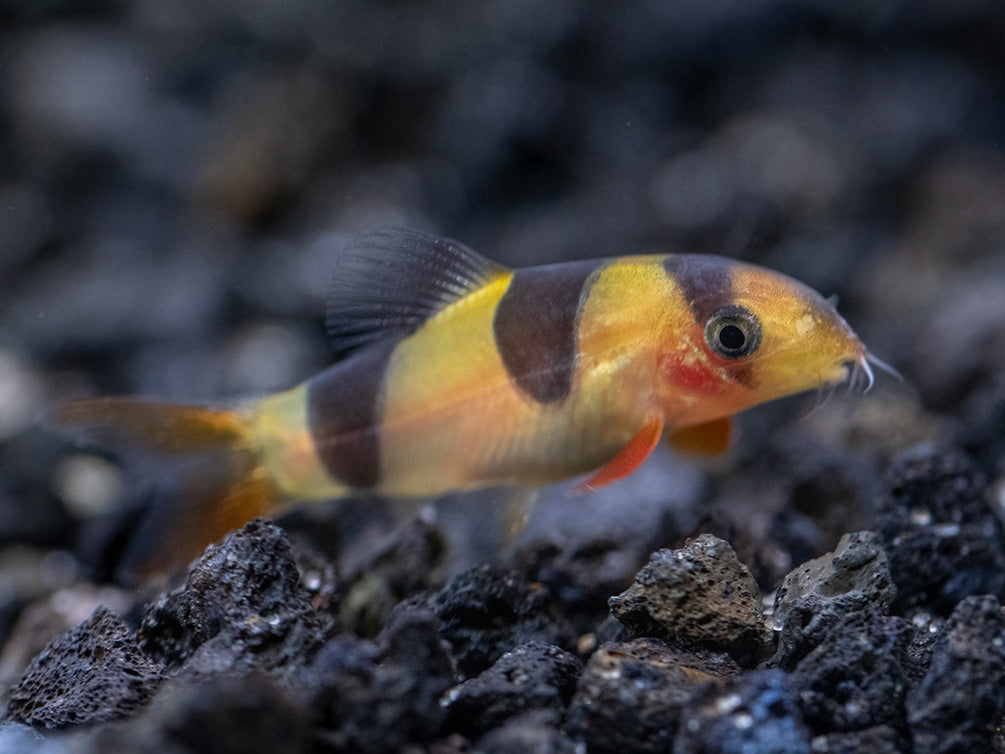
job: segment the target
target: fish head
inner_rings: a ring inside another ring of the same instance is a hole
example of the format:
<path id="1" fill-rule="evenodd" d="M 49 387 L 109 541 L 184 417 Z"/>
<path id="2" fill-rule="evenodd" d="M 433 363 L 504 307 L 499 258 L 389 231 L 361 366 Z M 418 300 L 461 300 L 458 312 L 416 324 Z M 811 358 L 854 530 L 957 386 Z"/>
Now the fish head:
<path id="1" fill-rule="evenodd" d="M 673 423 L 694 423 L 727 416 L 760 403 L 811 390 L 847 383 L 868 389 L 874 381 L 870 363 L 892 372 L 891 368 L 874 358 L 832 303 L 808 286 L 777 272 L 721 257 L 677 257 L 668 269 L 676 280 L 684 306 L 683 322 L 675 330 L 684 335 L 660 353 L 667 417 Z"/>
<path id="2" fill-rule="evenodd" d="M 801 392 L 848 382 L 861 369 L 870 374 L 867 348 L 830 301 L 808 286 L 779 273 L 749 265 L 738 265 L 732 274 L 734 303 L 711 315 L 704 327 L 705 346 L 710 353 L 727 362 L 743 363 L 748 372 L 749 388 L 760 402 Z"/>

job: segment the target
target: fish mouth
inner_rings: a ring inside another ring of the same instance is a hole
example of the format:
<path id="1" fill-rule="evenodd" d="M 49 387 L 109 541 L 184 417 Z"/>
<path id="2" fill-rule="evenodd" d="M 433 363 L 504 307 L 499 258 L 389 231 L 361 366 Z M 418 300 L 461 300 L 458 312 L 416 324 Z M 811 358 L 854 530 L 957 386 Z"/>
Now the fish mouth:
<path id="1" fill-rule="evenodd" d="M 904 378 L 896 369 L 864 348 L 855 358 L 847 359 L 843 362 L 846 372 L 846 382 L 849 392 L 867 393 L 875 383 L 875 373 L 873 368 L 886 373 L 902 382 Z"/>

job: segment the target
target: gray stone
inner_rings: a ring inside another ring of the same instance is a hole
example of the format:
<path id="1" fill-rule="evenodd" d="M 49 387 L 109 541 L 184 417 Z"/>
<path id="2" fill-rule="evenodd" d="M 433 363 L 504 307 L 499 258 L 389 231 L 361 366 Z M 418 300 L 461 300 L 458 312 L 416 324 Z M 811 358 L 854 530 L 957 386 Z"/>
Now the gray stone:
<path id="1" fill-rule="evenodd" d="M 729 653 L 742 665 L 751 665 L 759 659 L 767 640 L 760 593 L 748 568 L 739 561 L 729 543 L 704 533 L 678 550 L 661 550 L 653 554 L 649 562 L 636 576 L 635 582 L 624 592 L 610 600 L 611 613 L 626 627 L 633 638 L 646 636 L 664 639 L 672 643 L 704 647 Z"/>
<path id="2" fill-rule="evenodd" d="M 834 551 L 803 564 L 789 574 L 776 594 L 773 621 L 781 630 L 779 647 L 771 663 L 789 671 L 826 637 L 827 633 L 850 612 L 872 606 L 886 612 L 896 593 L 881 540 L 874 532 L 864 531 L 844 535 Z"/>

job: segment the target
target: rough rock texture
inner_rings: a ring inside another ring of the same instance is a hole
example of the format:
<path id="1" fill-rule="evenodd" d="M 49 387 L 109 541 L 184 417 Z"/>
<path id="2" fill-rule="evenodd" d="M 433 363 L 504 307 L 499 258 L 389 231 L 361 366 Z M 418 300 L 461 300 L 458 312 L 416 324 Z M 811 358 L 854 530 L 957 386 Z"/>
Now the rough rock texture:
<path id="1" fill-rule="evenodd" d="M 935 644 L 929 668 L 924 680 L 912 690 L 908 698 L 908 719 L 914 732 L 914 751 L 918 754 L 948 754 L 952 752 L 990 751 L 993 737 L 1005 713 L 1005 614 L 997 600 L 989 596 L 965 598 L 953 612 Z"/>
<path id="2" fill-rule="evenodd" d="M 346 629 L 371 638 L 379 632 L 395 607 L 401 600 L 439 585 L 439 577 L 446 546 L 441 530 L 433 523 L 420 516 L 408 520 L 383 537 L 362 537 L 363 541 L 348 544 L 343 563 L 343 587 L 346 593 L 339 606 L 339 616 Z"/>
<path id="3" fill-rule="evenodd" d="M 903 754 L 911 749 L 905 747 L 902 736 L 896 731 L 886 726 L 879 726 L 868 730 L 845 733 L 835 733 L 814 737 L 812 743 L 812 751 L 830 754 Z"/>
<path id="4" fill-rule="evenodd" d="M 449 692 L 448 729 L 457 731 L 473 739 L 501 725 L 508 719 L 530 711 L 550 713 L 554 723 L 558 720 L 572 697 L 582 666 L 577 657 L 554 646 L 537 641 L 517 647 L 506 654 L 484 672 Z"/>
<path id="5" fill-rule="evenodd" d="M 590 752 L 786 752 L 829 751 L 923 752 L 976 751 L 999 744 L 994 724 L 1005 712 L 1005 616 L 993 596 L 963 599 L 950 620 L 914 612 L 911 620 L 887 614 L 894 591 L 877 537 L 867 532 L 846 536 L 834 551 L 792 572 L 777 595 L 781 649 L 763 670 L 742 670 L 739 661 L 752 662 L 753 649 L 742 651 L 745 626 L 736 620 L 739 605 L 759 619 L 749 575 L 729 548 L 711 536 L 700 537 L 678 551 L 658 551 L 628 592 L 612 599 L 612 617 L 580 642 L 586 666 L 566 650 L 574 639 L 544 588 L 516 571 L 482 566 L 456 576 L 441 590 L 402 602 L 374 641 L 338 629 L 339 591 L 331 585 L 324 594 L 303 588 L 297 561 L 316 576 L 327 568 L 318 557 L 293 556 L 280 528 L 257 519 L 206 552 L 191 568 L 186 584 L 134 613 L 142 628 L 137 635 L 106 611 L 100 611 L 43 652 L 11 696 L 9 719 L 65 728 L 124 716 L 120 726 L 69 734 L 80 751 L 200 752 L 202 730 L 213 729 L 213 752 L 236 752 L 258 744 L 295 751 L 458 754 L 467 751 L 570 754 L 585 745 Z M 52 660 L 61 653 L 89 671 L 83 676 Z M 97 667 L 91 659 L 103 647 L 104 657 L 120 658 Z M 629 638 L 644 627 L 663 638 Z"/>
<path id="6" fill-rule="evenodd" d="M 896 593 L 890 574 L 886 555 L 878 536 L 870 531 L 844 535 L 835 551 L 803 564 L 789 574 L 776 593 L 772 622 L 780 629 L 779 647 L 771 664 L 790 671 L 797 662 L 816 646 L 850 612 L 862 610 L 871 605 L 887 610 Z"/>
<path id="7" fill-rule="evenodd" d="M 480 754 L 581 754 L 582 746 L 554 727 L 553 716 L 547 713 L 529 713 L 514 719 L 505 725 L 491 731 L 478 740 L 474 750 Z"/>
<path id="8" fill-rule="evenodd" d="M 510 561 L 514 567 L 545 586 L 573 625 L 577 634 L 587 633 L 608 616 L 608 598 L 628 587 L 639 569 L 654 550 L 678 539 L 683 513 L 698 504 L 704 486 L 699 467 L 656 453 L 648 464 L 614 488 L 604 487 L 591 491 L 589 495 L 571 495 L 561 488 L 542 491 L 526 525 L 518 534 Z M 626 494 L 631 497 L 631 505 L 625 505 Z"/>
<path id="9" fill-rule="evenodd" d="M 307 709 L 292 692 L 268 675 L 252 671 L 245 673 L 226 673 L 210 677 L 195 685 L 181 681 L 169 681 L 148 708 L 129 726 L 110 726 L 97 732 L 93 737 L 82 742 L 79 750 L 91 754 L 118 751 L 134 754 L 172 754 L 186 752 L 202 754 L 238 754 L 251 751 L 269 751 L 299 754 L 311 752 L 311 720 Z"/>
<path id="10" fill-rule="evenodd" d="M 804 721 L 815 734 L 860 731 L 885 725 L 901 736 L 900 746 L 907 747 L 911 738 L 906 729 L 905 698 L 909 687 L 907 674 L 908 648 L 914 633 L 913 625 L 900 618 L 882 615 L 878 606 L 871 606 L 849 613 L 831 628 L 826 638 L 798 663 L 792 676 L 794 685 L 799 689 L 798 699 Z"/>
<path id="11" fill-rule="evenodd" d="M 743 471 L 726 480 L 710 499 L 697 508 L 698 519 L 689 531 L 696 533 L 710 533 L 729 542 L 742 562 L 749 567 L 763 592 L 774 590 L 792 568 L 831 549 L 845 533 L 868 527 L 866 513 L 870 502 L 882 490 L 879 466 L 874 453 L 855 453 L 844 447 L 837 449 L 810 430 L 806 423 L 796 422 L 785 434 L 764 442 L 769 428 L 755 428 L 762 441 L 749 449 L 743 460 Z M 826 421 L 827 433 L 834 433 L 845 417 L 841 414 Z"/>
<path id="12" fill-rule="evenodd" d="M 53 641 L 33 661 L 9 697 L 7 715 L 14 720 L 36 726 L 52 728 L 95 723 L 126 716 L 143 707 L 157 691 L 164 679 L 161 666 L 142 653 L 131 631 L 123 622 L 107 609 L 99 608 L 88 620 Z"/>
<path id="13" fill-rule="evenodd" d="M 921 609 L 947 616 L 962 598 L 974 594 L 993 594 L 1001 598 L 1005 595 L 1005 534 L 1002 522 L 989 503 L 986 484 L 970 459 L 959 451 L 947 453 L 926 452 L 909 456 L 899 461 L 890 472 L 888 490 L 877 503 L 876 524 L 887 551 L 892 575 L 898 591 L 892 610 L 898 614 Z"/>
<path id="14" fill-rule="evenodd" d="M 436 737 L 446 713 L 439 700 L 455 680 L 455 671 L 446 647 L 437 631 L 437 622 L 431 615 L 418 611 L 405 611 L 398 616 L 374 642 L 345 635 L 334 638 L 323 646 L 310 665 L 299 674 L 294 685 L 306 698 L 309 708 L 315 710 L 324 740 L 337 751 L 354 751 L 377 754 L 395 751 L 409 741 L 428 741 Z"/>
<path id="15" fill-rule="evenodd" d="M 760 593 L 748 568 L 739 562 L 731 545 L 711 535 L 701 535 L 678 550 L 661 550 L 654 554 L 647 565 L 637 575 L 634 584 L 626 591 L 610 600 L 611 613 L 628 628 L 633 637 L 650 636 L 728 652 L 742 664 L 752 664 L 759 659 L 766 645 L 767 639 Z"/>
<path id="16" fill-rule="evenodd" d="M 740 671 L 729 655 L 675 648 L 653 639 L 638 639 L 630 642 L 606 644 L 593 653 L 584 670 L 567 715 L 565 729 L 572 737 L 586 742 L 590 751 L 602 754 L 623 754 L 626 750 L 644 753 L 667 752 L 679 724 L 683 708 L 707 685 L 717 686 Z"/>
<path id="17" fill-rule="evenodd" d="M 425 604 L 438 617 L 442 637 L 450 643 L 454 659 L 463 677 L 472 677 L 482 672 L 515 646 L 538 640 L 571 650 L 574 639 L 569 626 L 555 611 L 547 589 L 539 584 L 529 582 L 519 573 L 485 565 L 455 576 L 440 590 L 426 600 L 413 604 Z"/>
<path id="18" fill-rule="evenodd" d="M 308 592 L 300 585 L 300 576 L 282 528 L 259 518 L 226 537 L 221 544 L 212 546 L 191 566 L 184 586 L 160 598 L 146 613 L 138 634 L 144 652 L 174 669 L 184 665 L 186 673 L 216 673 L 226 670 L 243 671 L 254 668 L 269 671 L 289 671 L 305 663 L 332 630 L 333 622 L 313 609 Z"/>
<path id="19" fill-rule="evenodd" d="M 775 754 L 811 754 L 810 733 L 802 721 L 798 707 L 798 693 L 788 677 L 780 671 L 758 671 L 737 678 L 721 689 L 709 689 L 692 703 L 683 715 L 684 723 L 678 729 L 673 748 L 674 754 L 746 754 L 751 751 Z"/>

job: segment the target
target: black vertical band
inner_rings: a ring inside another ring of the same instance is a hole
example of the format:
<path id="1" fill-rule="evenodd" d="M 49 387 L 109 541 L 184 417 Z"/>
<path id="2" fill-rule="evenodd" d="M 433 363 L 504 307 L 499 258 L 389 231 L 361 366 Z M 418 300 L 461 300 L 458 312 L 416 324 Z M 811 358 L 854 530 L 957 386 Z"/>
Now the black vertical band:
<path id="1" fill-rule="evenodd" d="M 505 367 L 520 389 L 540 403 L 549 403 L 562 400 L 570 393 L 576 361 L 579 317 L 595 276 L 603 264 L 603 260 L 586 260 L 578 262 L 517 270 L 497 307 L 493 322 L 495 341 Z"/>
<path id="2" fill-rule="evenodd" d="M 691 309 L 695 322 L 703 327 L 708 319 L 721 307 L 733 303 L 733 289 L 732 278 L 726 258 L 713 257 L 704 257 L 696 255 L 670 255 L 664 259 L 664 270 L 680 289 L 687 304 Z"/>
<path id="3" fill-rule="evenodd" d="M 307 385 L 307 418 L 316 451 L 326 470 L 335 480 L 354 488 L 365 489 L 376 487 L 380 480 L 380 418 L 387 366 L 397 340 L 370 347 L 327 369 L 310 380 Z"/>

